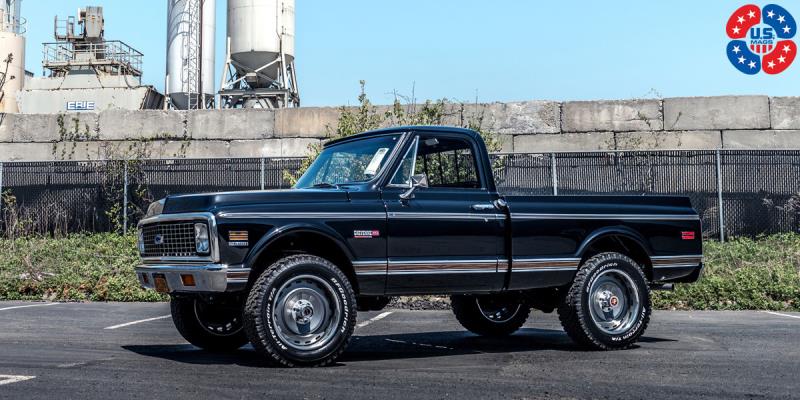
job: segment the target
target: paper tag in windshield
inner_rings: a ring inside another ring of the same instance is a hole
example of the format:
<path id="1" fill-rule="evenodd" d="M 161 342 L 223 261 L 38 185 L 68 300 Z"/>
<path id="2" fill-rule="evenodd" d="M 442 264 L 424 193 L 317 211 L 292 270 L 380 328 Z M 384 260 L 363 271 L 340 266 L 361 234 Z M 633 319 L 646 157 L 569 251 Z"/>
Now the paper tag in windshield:
<path id="1" fill-rule="evenodd" d="M 380 148 L 374 155 L 364 172 L 365 175 L 369 175 L 371 176 L 376 174 L 382 162 L 389 150 L 388 148 Z"/>

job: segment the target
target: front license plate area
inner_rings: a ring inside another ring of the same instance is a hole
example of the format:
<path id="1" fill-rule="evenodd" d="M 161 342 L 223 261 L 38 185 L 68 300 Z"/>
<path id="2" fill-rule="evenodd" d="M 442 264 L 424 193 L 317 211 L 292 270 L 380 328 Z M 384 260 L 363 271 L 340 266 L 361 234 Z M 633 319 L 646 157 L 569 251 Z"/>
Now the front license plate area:
<path id="1" fill-rule="evenodd" d="M 153 276 L 155 291 L 162 293 L 169 293 L 169 288 L 165 274 L 154 274 Z"/>

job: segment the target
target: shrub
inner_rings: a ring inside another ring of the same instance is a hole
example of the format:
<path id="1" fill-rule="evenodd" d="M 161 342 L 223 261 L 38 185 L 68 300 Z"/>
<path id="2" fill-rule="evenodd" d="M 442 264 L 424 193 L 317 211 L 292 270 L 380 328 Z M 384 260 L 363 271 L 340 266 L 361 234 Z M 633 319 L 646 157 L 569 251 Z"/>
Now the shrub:
<path id="1" fill-rule="evenodd" d="M 77 300 L 100 301 L 164 301 L 166 296 L 140 289 L 134 273 L 138 260 L 134 235 L 123 236 L 109 233 L 71 235 L 61 238 L 53 238 L 37 236 L 12 239 L 0 239 L 0 300 Z M 705 248 L 706 271 L 700 281 L 693 284 L 678 284 L 674 292 L 657 292 L 654 296 L 654 306 L 661 309 L 734 310 L 759 309 L 791 311 L 800 311 L 800 234 L 780 234 L 752 239 L 742 238 L 723 243 L 706 241 Z"/>

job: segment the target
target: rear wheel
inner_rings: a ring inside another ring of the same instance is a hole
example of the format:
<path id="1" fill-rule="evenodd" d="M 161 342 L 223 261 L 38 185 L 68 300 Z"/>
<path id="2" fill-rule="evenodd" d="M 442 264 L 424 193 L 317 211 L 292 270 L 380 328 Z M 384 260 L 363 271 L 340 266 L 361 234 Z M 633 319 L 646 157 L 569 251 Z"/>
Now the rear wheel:
<path id="1" fill-rule="evenodd" d="M 245 330 L 255 349 L 266 356 L 270 361 L 283 366 L 322 366 L 331 363 L 343 353 L 350 341 L 356 322 L 356 298 L 347 277 L 335 265 L 320 257 L 308 255 L 296 255 L 281 259 L 265 270 L 252 287 L 245 308 Z"/>
<path id="2" fill-rule="evenodd" d="M 530 308 L 516 297 L 500 295 L 483 295 L 479 296 L 453 295 L 451 299 L 451 306 L 456 317 L 463 327 L 472 332 L 484 336 L 507 336 L 517 331 L 526 321 L 530 313 Z"/>
<path id="3" fill-rule="evenodd" d="M 209 351 L 228 351 L 237 349 L 247 343 L 248 341 L 243 329 L 242 308 L 240 302 L 234 300 L 224 301 L 217 303 L 208 301 L 200 297 L 173 297 L 170 302 L 172 318 L 177 329 L 186 340 L 196 346 Z"/>
<path id="4" fill-rule="evenodd" d="M 558 308 L 559 317 L 566 332 L 575 342 L 593 349 L 610 350 L 629 348 L 639 339 L 646 329 L 651 313 L 650 290 L 643 272 L 637 263 L 623 254 L 610 252 L 597 255 L 586 261 L 578 272 L 572 285 Z"/>

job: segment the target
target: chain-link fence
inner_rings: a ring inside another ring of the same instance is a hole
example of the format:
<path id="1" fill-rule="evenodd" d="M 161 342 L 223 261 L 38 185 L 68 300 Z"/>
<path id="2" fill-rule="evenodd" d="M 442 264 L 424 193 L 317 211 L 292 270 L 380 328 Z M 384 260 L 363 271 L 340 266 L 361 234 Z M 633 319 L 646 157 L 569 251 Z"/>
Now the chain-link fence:
<path id="1" fill-rule="evenodd" d="M 499 189 L 503 194 L 550 195 L 622 194 L 633 195 L 687 195 L 701 215 L 706 237 L 747 236 L 800 230 L 800 150 L 688 150 L 684 151 L 632 151 L 493 155 Z M 198 159 L 66 162 L 12 162 L 0 164 L 0 193 L 4 193 L 0 224 L 8 225 L 9 211 L 13 210 L 38 230 L 99 231 L 126 230 L 140 219 L 148 202 L 170 194 L 205 192 L 288 188 L 287 175 L 296 175 L 302 159 L 238 158 L 234 159 Z"/>

